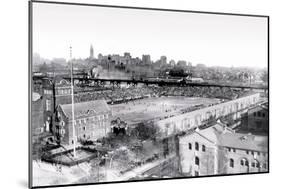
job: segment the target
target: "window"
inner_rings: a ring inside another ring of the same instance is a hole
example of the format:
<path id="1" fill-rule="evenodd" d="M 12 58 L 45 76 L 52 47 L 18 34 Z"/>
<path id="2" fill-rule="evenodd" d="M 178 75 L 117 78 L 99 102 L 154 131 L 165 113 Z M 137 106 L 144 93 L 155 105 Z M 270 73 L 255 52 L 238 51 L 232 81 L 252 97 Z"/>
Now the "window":
<path id="1" fill-rule="evenodd" d="M 254 163 L 253 161 L 254 166 L 251 167 L 254 167 L 259 168 L 260 166 L 260 162 L 259 161 L 255 159 Z"/>
<path id="2" fill-rule="evenodd" d="M 249 154 L 249 151 L 247 149 L 246 154 Z"/>
<path id="3" fill-rule="evenodd" d="M 267 164 L 265 163 L 263 163 L 263 168 L 266 169 L 267 169 Z"/>
<path id="4" fill-rule="evenodd" d="M 258 115 L 258 117 L 261 117 L 261 112 L 259 110 Z"/>
<path id="5" fill-rule="evenodd" d="M 199 151 L 197 150 L 199 150 L 199 145 L 197 141 L 195 144 L 195 150 Z"/>
<path id="6" fill-rule="evenodd" d="M 84 132 L 86 129 L 85 125 L 83 128 Z"/>
<path id="7" fill-rule="evenodd" d="M 199 176 L 199 172 L 197 171 L 195 171 L 194 174 L 195 176 Z"/>
<path id="8" fill-rule="evenodd" d="M 44 93 L 45 94 L 52 95 L 52 90 L 46 90 L 45 88 Z"/>
<path id="9" fill-rule="evenodd" d="M 228 148 L 228 151 L 231 152 L 231 148 Z"/>
<path id="10" fill-rule="evenodd" d="M 260 163 L 258 161 L 256 164 L 256 168 L 259 168 L 260 167 Z"/>
<path id="11" fill-rule="evenodd" d="M 233 168 L 234 166 L 234 160 L 231 158 L 229 162 L 229 166 Z"/>
<path id="12" fill-rule="evenodd" d="M 83 137 L 86 138 L 86 135 L 84 133 Z"/>
<path id="13" fill-rule="evenodd" d="M 254 155 L 254 151 L 251 151 L 251 154 Z"/>
<path id="14" fill-rule="evenodd" d="M 254 117 L 256 117 L 256 112 L 254 112 Z"/>
<path id="15" fill-rule="evenodd" d="M 202 151 L 205 152 L 206 150 L 206 149 L 205 145 L 202 145 Z"/>
<path id="16" fill-rule="evenodd" d="M 189 150 L 192 150 L 192 144 L 191 143 L 187 144 L 189 145 Z"/>
<path id="17" fill-rule="evenodd" d="M 198 165 L 199 167 L 200 161 L 199 159 L 196 155 L 195 160 L 195 165 Z"/>
<path id="18" fill-rule="evenodd" d="M 254 167 L 255 167 L 255 162 L 252 162 L 251 166 Z"/>
<path id="19" fill-rule="evenodd" d="M 236 152 L 236 149 L 233 149 L 233 152 Z"/>
<path id="20" fill-rule="evenodd" d="M 258 157 L 260 154 L 260 152 L 257 152 Z"/>
<path id="21" fill-rule="evenodd" d="M 46 103 L 46 111 L 50 111 L 51 109 L 51 100 L 48 100 L 47 98 Z"/>
<path id="22" fill-rule="evenodd" d="M 240 162 L 240 165 L 243 166 L 244 166 L 244 160 L 243 158 Z"/>
<path id="23" fill-rule="evenodd" d="M 249 163 L 246 159 L 245 162 L 245 166 L 247 166 L 248 168 L 249 164 Z"/>
<path id="24" fill-rule="evenodd" d="M 265 113 L 262 113 L 262 117 L 265 117 Z"/>

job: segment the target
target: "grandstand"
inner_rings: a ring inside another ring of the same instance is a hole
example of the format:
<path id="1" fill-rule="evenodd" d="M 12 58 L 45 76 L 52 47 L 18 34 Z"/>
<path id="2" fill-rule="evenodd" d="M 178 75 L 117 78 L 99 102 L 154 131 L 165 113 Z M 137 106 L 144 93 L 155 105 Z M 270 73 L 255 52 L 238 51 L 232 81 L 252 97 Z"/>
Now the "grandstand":
<path id="1" fill-rule="evenodd" d="M 215 98 L 227 100 L 233 100 L 252 93 L 251 91 L 236 90 L 234 89 L 228 88 L 210 87 L 206 88 L 198 87 L 168 87 L 152 86 L 148 86 L 142 85 L 144 86 L 132 86 L 121 88 L 113 87 L 100 90 L 88 90 L 84 93 L 81 89 L 75 96 L 75 102 L 80 102 L 96 100 L 104 99 L 110 104 L 122 103 L 133 100 L 151 97 L 172 96 L 194 97 L 209 98 Z"/>

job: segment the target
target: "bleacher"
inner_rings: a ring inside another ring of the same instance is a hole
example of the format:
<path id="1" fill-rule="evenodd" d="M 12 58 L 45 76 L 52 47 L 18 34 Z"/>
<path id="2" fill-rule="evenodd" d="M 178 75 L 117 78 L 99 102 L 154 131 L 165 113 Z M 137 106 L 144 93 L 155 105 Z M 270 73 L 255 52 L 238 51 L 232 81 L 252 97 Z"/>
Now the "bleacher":
<path id="1" fill-rule="evenodd" d="M 145 86 L 139 87 L 131 86 L 127 88 L 112 88 L 107 90 L 87 92 L 80 93 L 75 96 L 75 102 L 81 102 L 104 99 L 107 103 L 112 104 L 119 102 L 126 102 L 126 101 L 138 99 L 150 97 L 171 96 L 199 97 L 210 98 L 218 98 L 222 99 L 231 100 L 236 99 L 245 95 L 251 92 L 247 91 L 237 90 L 229 88 L 209 87 L 169 87 L 149 86 Z"/>

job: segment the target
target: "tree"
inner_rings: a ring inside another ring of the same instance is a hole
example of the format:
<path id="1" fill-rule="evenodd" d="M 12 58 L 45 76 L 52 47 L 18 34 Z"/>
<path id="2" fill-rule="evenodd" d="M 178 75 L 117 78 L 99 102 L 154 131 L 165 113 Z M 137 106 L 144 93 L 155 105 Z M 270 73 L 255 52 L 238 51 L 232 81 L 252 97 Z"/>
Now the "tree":
<path id="1" fill-rule="evenodd" d="M 158 127 L 154 126 L 154 124 L 150 123 L 142 123 L 144 122 L 140 123 L 134 128 L 134 130 L 136 133 L 139 139 L 144 140 L 151 139 L 155 139 L 156 136 L 158 132 Z"/>

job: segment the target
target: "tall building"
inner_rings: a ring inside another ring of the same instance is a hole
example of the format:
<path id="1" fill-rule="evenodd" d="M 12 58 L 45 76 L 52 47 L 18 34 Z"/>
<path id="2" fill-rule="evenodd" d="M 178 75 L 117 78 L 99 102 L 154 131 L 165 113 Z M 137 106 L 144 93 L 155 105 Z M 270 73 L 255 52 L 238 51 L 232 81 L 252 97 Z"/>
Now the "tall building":
<path id="1" fill-rule="evenodd" d="M 178 66 L 181 67 L 186 67 L 187 66 L 187 62 L 183 60 L 179 60 L 177 63 Z"/>
<path id="2" fill-rule="evenodd" d="M 131 64 L 131 60 L 132 58 L 129 52 L 125 52 L 124 55 L 124 63 L 127 64 Z"/>
<path id="3" fill-rule="evenodd" d="M 175 66 L 176 64 L 175 60 L 170 60 L 169 63 L 171 66 Z"/>
<path id="4" fill-rule="evenodd" d="M 93 59 L 94 57 L 94 50 L 92 44 L 90 47 L 90 57 L 88 58 Z"/>
<path id="5" fill-rule="evenodd" d="M 165 56 L 161 56 L 160 59 L 161 64 L 164 65 L 162 64 L 167 64 L 167 57 Z"/>
<path id="6" fill-rule="evenodd" d="M 151 63 L 151 59 L 150 55 L 142 55 L 142 63 L 145 64 L 150 64 Z"/>

